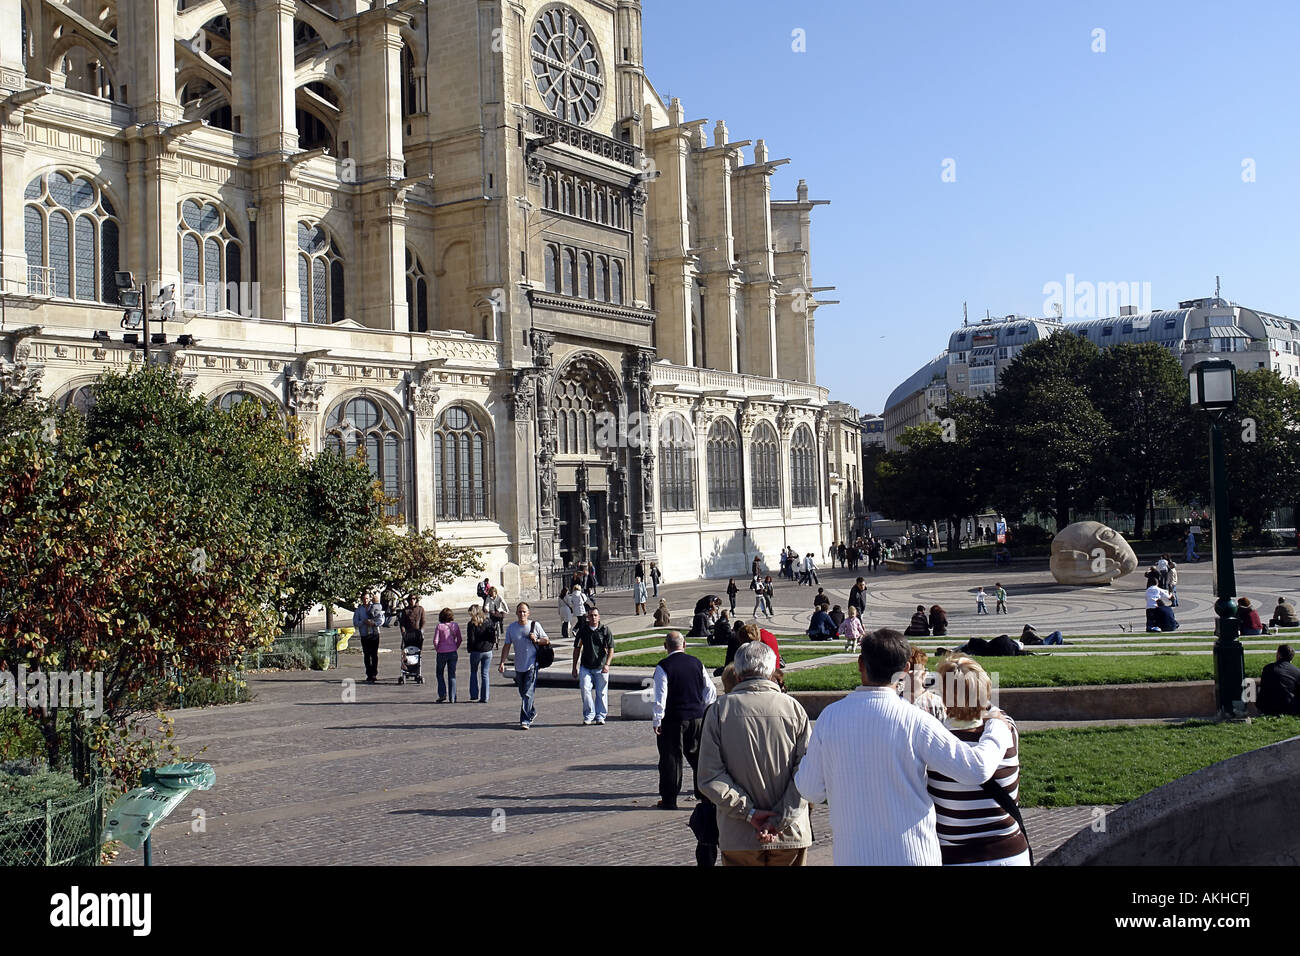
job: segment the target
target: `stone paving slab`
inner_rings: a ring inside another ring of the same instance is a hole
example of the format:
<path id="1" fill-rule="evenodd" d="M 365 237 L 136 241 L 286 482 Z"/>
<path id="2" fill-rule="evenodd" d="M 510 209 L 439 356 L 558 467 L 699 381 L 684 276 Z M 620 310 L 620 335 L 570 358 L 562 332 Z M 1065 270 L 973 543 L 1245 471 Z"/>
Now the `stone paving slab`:
<path id="1" fill-rule="evenodd" d="M 396 686 L 394 672 L 378 685 L 344 685 L 362 674 L 359 657 L 343 654 L 340 671 L 260 674 L 249 681 L 257 697 L 252 703 L 173 712 L 181 747 L 196 750 L 217 769 L 214 790 L 192 795 L 154 837 L 155 859 L 159 864 L 300 865 L 408 864 L 694 865 L 694 840 L 686 825 L 692 803 L 684 794 L 679 812 L 657 811 L 657 751 L 647 723 L 613 719 L 604 726 L 582 727 L 579 696 L 574 689 L 538 688 L 538 721 L 529 732 L 517 729 L 518 698 L 512 684 L 493 673 L 490 703 L 435 704 L 435 684 Z M 1043 854 L 1093 819 L 1093 809 L 1085 807 L 1025 811 L 1035 851 Z M 812 813 L 817 842 L 809 857 L 814 865 L 830 864 L 833 841 L 824 806 Z M 138 865 L 141 855 L 125 850 L 116 865 Z M 395 663 L 386 655 L 380 667 L 395 671 Z M 355 702 L 344 702 L 345 691 L 355 691 Z M 196 810 L 202 813 L 203 828 L 196 828 Z"/>

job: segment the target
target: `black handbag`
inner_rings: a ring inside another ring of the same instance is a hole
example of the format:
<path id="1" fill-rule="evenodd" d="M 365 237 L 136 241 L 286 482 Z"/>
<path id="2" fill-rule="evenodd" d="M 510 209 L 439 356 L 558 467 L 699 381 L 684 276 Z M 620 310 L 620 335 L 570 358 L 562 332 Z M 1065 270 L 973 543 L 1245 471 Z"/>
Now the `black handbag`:
<path id="1" fill-rule="evenodd" d="M 535 645 L 535 666 L 540 670 L 551 666 L 554 662 L 555 656 L 553 647 L 548 643 Z M 535 633 L 536 622 L 534 620 L 530 628 L 530 636 Z"/>

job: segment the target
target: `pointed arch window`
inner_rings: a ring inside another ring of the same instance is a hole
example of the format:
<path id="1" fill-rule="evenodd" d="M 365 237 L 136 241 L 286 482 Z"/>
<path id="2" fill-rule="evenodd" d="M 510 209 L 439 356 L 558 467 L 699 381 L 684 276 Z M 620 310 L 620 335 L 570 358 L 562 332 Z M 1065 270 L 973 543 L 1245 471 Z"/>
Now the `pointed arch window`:
<path id="1" fill-rule="evenodd" d="M 545 261 L 544 265 L 545 281 L 545 287 L 548 292 L 560 293 L 560 248 L 555 245 L 547 245 L 545 249 Z"/>
<path id="2" fill-rule="evenodd" d="M 597 256 L 595 265 L 594 282 L 594 298 L 598 301 L 608 301 L 608 259 L 603 256 Z"/>
<path id="3" fill-rule="evenodd" d="M 620 259 L 612 259 L 610 271 L 610 295 L 609 299 L 612 303 L 619 304 L 623 304 L 623 265 Z"/>
<path id="4" fill-rule="evenodd" d="M 466 521 L 492 518 L 491 481 L 491 440 L 487 430 L 475 415 L 463 406 L 451 406 L 439 416 L 435 433 L 435 462 L 438 470 L 435 482 L 436 509 L 438 520 Z"/>
<path id="5" fill-rule="evenodd" d="M 395 417 L 386 407 L 371 399 L 359 396 L 337 403 L 326 417 L 325 443 L 327 448 L 346 456 L 356 455 L 358 448 L 363 448 L 367 465 L 389 501 L 384 507 L 388 518 L 401 519 L 405 514 L 405 438 Z"/>
<path id="6" fill-rule="evenodd" d="M 571 248 L 565 248 L 563 254 L 563 294 L 571 296 L 576 295 L 577 273 L 577 258 L 576 251 Z"/>
<path id="7" fill-rule="evenodd" d="M 741 498 L 739 442 L 734 425 L 725 419 L 717 419 L 711 427 L 707 439 L 706 458 L 709 504 L 709 511 L 714 512 L 739 511 Z"/>
<path id="8" fill-rule="evenodd" d="M 694 511 L 695 458 L 694 453 L 693 429 L 680 415 L 670 415 L 659 424 L 660 509 L 664 512 Z"/>
<path id="9" fill-rule="evenodd" d="M 776 432 L 770 423 L 763 421 L 756 426 L 750 444 L 752 484 L 752 503 L 756 509 L 774 509 L 780 507 L 779 442 Z"/>
<path id="10" fill-rule="evenodd" d="M 300 222 L 298 228 L 300 309 L 302 321 L 323 324 L 341 321 L 345 316 L 345 285 L 343 261 L 336 242 L 322 226 Z"/>
<path id="11" fill-rule="evenodd" d="M 811 430 L 805 425 L 801 425 L 795 432 L 791 445 L 791 475 L 792 507 L 797 508 L 809 508 L 818 506 L 816 451 L 816 445 Z"/>
<path id="12" fill-rule="evenodd" d="M 117 303 L 117 292 L 113 274 L 118 270 L 120 227 L 113 205 L 99 186 L 88 178 L 60 171 L 54 171 L 29 181 L 24 192 L 24 242 L 28 267 L 28 289 L 31 294 L 48 295 L 109 303 Z"/>
<path id="13" fill-rule="evenodd" d="M 243 247 L 230 225 L 227 215 L 218 205 L 196 199 L 188 199 L 180 204 L 179 223 L 182 285 L 181 307 L 187 310 L 211 312 L 228 311 L 241 312 L 242 296 Z"/>
<path id="14" fill-rule="evenodd" d="M 406 252 L 406 286 L 409 328 L 416 332 L 428 332 L 429 328 L 427 275 L 420 258 L 407 247 Z"/>

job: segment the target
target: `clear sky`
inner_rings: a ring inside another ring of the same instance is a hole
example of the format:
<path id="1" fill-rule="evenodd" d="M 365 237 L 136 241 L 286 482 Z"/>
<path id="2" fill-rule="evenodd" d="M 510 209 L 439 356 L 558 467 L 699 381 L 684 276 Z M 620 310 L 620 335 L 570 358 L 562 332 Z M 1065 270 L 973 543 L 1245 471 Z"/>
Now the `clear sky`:
<path id="1" fill-rule="evenodd" d="M 1150 283 L 1149 307 L 1176 307 L 1179 300 L 1213 294 L 1216 273 L 1225 298 L 1270 312 L 1299 315 L 1300 191 L 1300 3 L 1278 0 L 1233 4 L 1205 0 L 1101 2 L 924 2 L 645 0 L 643 22 L 646 70 L 661 95 L 681 97 L 688 119 L 725 120 L 732 140 L 766 139 L 771 157 L 793 159 L 774 176 L 774 197 L 793 198 L 798 178 L 807 179 L 813 197 L 833 202 L 813 212 L 813 278 L 843 304 L 818 311 L 817 380 L 863 412 L 880 412 L 891 389 L 942 349 L 968 301 L 970 316 L 1050 313 L 1043 287 L 1052 281 Z"/>

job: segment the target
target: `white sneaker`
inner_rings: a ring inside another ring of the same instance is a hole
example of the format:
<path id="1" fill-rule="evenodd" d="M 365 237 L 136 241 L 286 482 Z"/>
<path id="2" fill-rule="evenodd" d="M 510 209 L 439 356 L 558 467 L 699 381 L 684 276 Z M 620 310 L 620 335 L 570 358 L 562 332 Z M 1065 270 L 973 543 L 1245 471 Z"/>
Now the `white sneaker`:
<path id="1" fill-rule="evenodd" d="M 596 721 L 589 719 L 584 719 L 582 722 L 583 726 L 588 726 L 592 725 Z"/>

